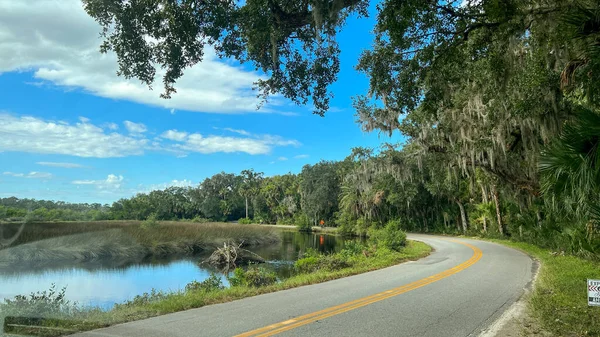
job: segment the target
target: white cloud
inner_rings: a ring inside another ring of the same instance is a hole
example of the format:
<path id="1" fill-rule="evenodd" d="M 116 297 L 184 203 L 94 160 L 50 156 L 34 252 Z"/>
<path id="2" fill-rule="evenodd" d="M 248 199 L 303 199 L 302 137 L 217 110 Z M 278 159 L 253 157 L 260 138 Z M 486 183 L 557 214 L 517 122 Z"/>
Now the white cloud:
<path id="1" fill-rule="evenodd" d="M 191 187 L 196 185 L 198 185 L 190 180 L 185 179 L 181 180 L 176 180 L 176 179 L 166 183 L 157 184 L 153 184 L 148 186 L 140 185 L 140 188 L 133 194 L 142 193 L 148 193 L 152 191 L 159 190 L 164 190 L 170 187 Z"/>
<path id="2" fill-rule="evenodd" d="M 17 117 L 12 115 L 0 113 L 0 152 L 7 151 L 52 154 L 60 154 L 84 157 L 106 158 L 111 157 L 122 157 L 134 155 L 141 155 L 146 151 L 156 151 L 170 153 L 180 157 L 184 156 L 189 152 L 196 152 L 205 154 L 221 152 L 227 153 L 242 152 L 254 155 L 270 153 L 274 147 L 293 146 L 297 147 L 302 144 L 296 140 L 285 139 L 275 135 L 253 135 L 249 133 L 247 137 L 230 137 L 211 135 L 204 136 L 198 133 L 191 134 L 174 130 L 169 130 L 162 133 L 161 138 L 155 138 L 151 141 L 140 132 L 147 130 L 143 124 L 126 121 L 124 123 L 131 134 L 125 135 L 114 132 L 109 133 L 100 127 L 87 122 L 80 122 L 73 124 L 63 121 L 48 121 L 33 117 Z M 164 142 L 163 138 L 181 142 L 176 144 Z M 54 166 L 63 165 L 65 163 L 55 163 Z"/>
<path id="3" fill-rule="evenodd" d="M 100 189 L 121 189 L 124 179 L 122 175 L 117 176 L 113 174 L 109 174 L 105 180 L 78 180 L 72 181 L 72 184 L 79 185 L 94 185 Z"/>
<path id="4" fill-rule="evenodd" d="M 143 133 L 147 131 L 147 129 L 145 125 L 141 123 L 135 123 L 127 120 L 123 122 L 127 130 L 131 133 Z"/>
<path id="5" fill-rule="evenodd" d="M 280 156 L 282 157 L 278 157 L 278 160 L 281 161 L 286 161 L 289 159 L 286 157 Z"/>
<path id="6" fill-rule="evenodd" d="M 103 54 L 99 52 L 101 27 L 90 17 L 84 11 L 80 0 L 64 0 L 58 1 L 36 0 L 19 1 L 9 0 L 0 0 L 0 73 L 16 71 L 34 71 L 35 82 L 41 81 L 63 87 L 82 89 L 97 96 L 131 101 L 165 108 L 174 113 L 174 109 L 215 113 L 277 113 L 268 106 L 256 112 L 258 99 L 252 89 L 253 83 L 261 77 L 257 72 L 244 69 L 219 60 L 212 48 L 206 48 L 203 62 L 185 71 L 185 75 L 176 84 L 177 93 L 169 100 L 161 99 L 163 70 L 158 69 L 153 91 L 135 79 L 129 80 L 116 76 L 117 64 L 115 53 Z"/>
<path id="7" fill-rule="evenodd" d="M 248 136 L 252 134 L 247 131 L 239 129 L 225 128 L 223 130 Z"/>
<path id="8" fill-rule="evenodd" d="M 49 173 L 45 172 L 41 172 L 33 171 L 27 174 L 21 173 L 7 172 L 3 172 L 4 175 L 7 175 L 15 177 L 31 178 L 44 179 L 48 179 L 53 177 L 53 175 Z"/>
<path id="9" fill-rule="evenodd" d="M 114 123 L 109 123 L 105 124 L 105 127 L 109 129 L 115 131 L 113 130 L 118 130 L 119 128 L 118 124 Z"/>
<path id="10" fill-rule="evenodd" d="M 169 131 L 165 131 L 161 136 L 163 138 L 164 138 L 176 141 L 184 141 L 188 134 L 187 132 L 180 132 L 176 130 L 167 130 Z"/>
<path id="11" fill-rule="evenodd" d="M 134 155 L 141 155 L 147 143 L 147 139 L 139 139 L 116 133 L 105 133 L 103 129 L 92 124 L 80 122 L 72 124 L 62 121 L 57 122 L 44 120 L 33 117 L 17 117 L 7 114 L 0 113 L 0 151 L 12 151 L 49 154 L 62 154 L 83 157 L 96 157 L 100 158 L 129 156 Z"/>
<path id="12" fill-rule="evenodd" d="M 307 158 L 310 156 L 307 154 L 300 154 L 302 155 L 297 155 L 293 157 L 296 159 L 302 159 Z"/>
<path id="13" fill-rule="evenodd" d="M 56 167 L 67 168 L 83 168 L 86 167 L 80 164 L 73 163 L 57 162 L 37 162 L 36 164 L 44 166 Z"/>
<path id="14" fill-rule="evenodd" d="M 170 114 L 174 115 L 176 112 L 177 111 L 173 108 L 170 109 Z"/>
<path id="15" fill-rule="evenodd" d="M 271 152 L 274 146 L 300 146 L 301 144 L 295 140 L 287 140 L 277 136 L 268 135 L 256 136 L 253 138 L 229 137 L 217 136 L 210 135 L 205 137 L 197 133 L 189 135 L 185 143 L 181 144 L 175 144 L 176 148 L 187 151 L 197 152 L 205 154 L 220 152 L 230 153 L 235 152 L 244 152 L 252 155 L 267 154 Z"/>

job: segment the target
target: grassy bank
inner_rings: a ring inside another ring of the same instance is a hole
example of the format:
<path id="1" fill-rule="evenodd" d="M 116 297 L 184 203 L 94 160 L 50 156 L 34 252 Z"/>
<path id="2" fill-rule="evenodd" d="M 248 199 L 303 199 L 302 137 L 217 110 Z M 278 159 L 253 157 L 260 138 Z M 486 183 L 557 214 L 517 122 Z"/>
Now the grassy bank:
<path id="1" fill-rule="evenodd" d="M 10 248 L 0 250 L 0 266 L 7 266 L 21 261 L 38 262 L 57 260 L 83 261 L 104 258 L 137 260 L 141 258 L 191 254 L 213 249 L 225 241 L 243 242 L 245 247 L 276 243 L 280 238 L 275 229 L 226 223 L 159 222 L 146 227 L 144 222 L 134 221 L 107 221 L 105 222 L 77 222 L 35 223 L 27 225 L 18 239 Z M 16 230 L 19 226 L 14 224 L 5 230 Z"/>
<path id="2" fill-rule="evenodd" d="M 600 336 L 600 307 L 588 307 L 587 302 L 587 279 L 600 279 L 600 263 L 598 262 L 572 256 L 556 254 L 549 250 L 525 243 L 502 240 L 490 240 L 520 250 L 539 260 L 541 264 L 534 290 L 529 299 L 530 310 L 535 319 L 539 321 L 542 327 L 554 336 Z"/>
<path id="3" fill-rule="evenodd" d="M 124 322 L 141 319 L 213 304 L 226 302 L 242 298 L 326 281 L 378 269 L 410 260 L 418 259 L 428 255 L 431 251 L 430 247 L 420 242 L 409 241 L 405 247 L 397 251 L 372 246 L 368 248 L 357 246 L 332 255 L 310 255 L 296 263 L 297 272 L 294 276 L 276 283 L 256 287 L 257 278 L 262 283 L 268 283 L 269 275 L 262 275 L 259 268 L 254 275 L 251 282 L 247 281 L 251 276 L 249 272 L 240 272 L 234 286 L 226 288 L 209 280 L 185 291 L 170 293 L 155 292 L 138 296 L 131 301 L 115 306 L 112 310 L 105 312 L 99 310 L 79 308 L 54 295 L 34 298 L 22 298 L 20 302 L 8 302 L 0 305 L 0 310 L 5 314 L 28 316 L 41 314 L 55 319 L 37 323 L 66 330 L 23 331 L 12 330 L 12 332 L 26 332 L 48 336 L 59 335 L 69 331 L 79 331 L 102 327 Z"/>

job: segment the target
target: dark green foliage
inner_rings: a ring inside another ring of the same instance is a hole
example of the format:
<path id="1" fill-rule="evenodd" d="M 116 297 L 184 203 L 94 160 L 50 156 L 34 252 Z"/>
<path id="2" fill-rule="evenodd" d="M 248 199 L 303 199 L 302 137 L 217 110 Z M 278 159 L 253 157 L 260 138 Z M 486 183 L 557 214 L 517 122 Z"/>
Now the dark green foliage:
<path id="1" fill-rule="evenodd" d="M 221 290 L 225 288 L 219 276 L 213 273 L 211 273 L 209 277 L 202 282 L 194 281 L 186 285 L 185 290 L 188 291 L 202 291 L 209 292 L 214 291 Z"/>
<path id="2" fill-rule="evenodd" d="M 266 269 L 262 267 L 251 266 L 246 269 L 240 268 L 236 268 L 231 276 L 228 277 L 231 286 L 235 287 L 239 286 L 254 287 L 259 287 L 271 285 L 277 282 L 277 277 L 275 273 Z"/>
<path id="3" fill-rule="evenodd" d="M 243 219 L 239 219 L 238 222 L 240 224 L 250 224 L 255 223 L 252 219 L 248 218 L 241 218 Z"/>
<path id="4" fill-rule="evenodd" d="M 399 220 L 390 220 L 384 228 L 378 229 L 372 229 L 369 233 L 369 237 L 372 241 L 378 245 L 392 250 L 399 251 L 406 245 L 406 234 L 401 228 Z"/>
<path id="5" fill-rule="evenodd" d="M 309 220 L 308 216 L 302 213 L 297 215 L 294 218 L 294 223 L 298 229 L 300 231 L 307 232 L 311 232 L 312 230 L 312 225 Z"/>

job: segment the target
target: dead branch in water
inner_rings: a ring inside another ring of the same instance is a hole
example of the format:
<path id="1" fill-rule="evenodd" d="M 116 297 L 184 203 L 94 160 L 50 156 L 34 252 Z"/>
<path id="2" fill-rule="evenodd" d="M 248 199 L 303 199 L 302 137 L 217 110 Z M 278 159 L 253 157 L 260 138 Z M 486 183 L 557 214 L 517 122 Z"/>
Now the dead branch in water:
<path id="1" fill-rule="evenodd" d="M 238 264 L 242 264 L 247 262 L 258 263 L 264 263 L 265 261 L 262 257 L 248 250 L 242 248 L 243 242 L 236 244 L 232 242 L 224 242 L 222 247 L 218 248 L 206 259 L 201 263 L 207 263 L 214 266 L 227 269 L 237 267 Z"/>

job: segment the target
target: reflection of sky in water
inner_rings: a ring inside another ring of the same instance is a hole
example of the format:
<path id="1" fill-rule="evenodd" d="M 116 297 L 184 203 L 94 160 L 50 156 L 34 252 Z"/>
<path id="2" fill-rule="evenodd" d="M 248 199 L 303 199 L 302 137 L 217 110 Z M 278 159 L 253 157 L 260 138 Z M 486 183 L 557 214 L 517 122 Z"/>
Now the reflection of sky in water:
<path id="1" fill-rule="evenodd" d="M 67 299 L 83 305 L 99 306 L 107 310 L 117 303 L 121 303 L 145 292 L 149 292 L 153 289 L 165 291 L 174 291 L 183 290 L 187 284 L 194 280 L 202 281 L 210 275 L 210 271 L 196 264 L 201 258 L 197 257 L 193 259 L 181 259 L 166 263 L 146 263 L 123 267 L 110 267 L 110 261 L 104 264 L 86 264 L 86 268 L 71 264 L 56 266 L 45 265 L 40 268 L 26 266 L 8 272 L 0 270 L 0 299 L 12 298 L 16 295 L 27 295 L 33 292 L 48 290 L 53 282 L 58 290 L 66 286 Z M 343 244 L 343 239 L 334 236 L 293 232 L 282 232 L 282 240 L 279 244 L 250 248 L 255 252 L 269 261 L 265 267 L 276 271 L 280 277 L 288 277 L 298 256 L 309 247 L 328 252 L 339 250 Z M 227 281 L 223 280 L 224 285 L 228 285 Z"/>
<path id="2" fill-rule="evenodd" d="M 11 298 L 17 295 L 50 289 L 52 283 L 56 284 L 57 289 L 67 286 L 66 294 L 68 299 L 84 305 L 97 305 L 108 309 L 115 303 L 121 303 L 145 292 L 150 292 L 152 288 L 157 290 L 172 291 L 183 290 L 188 283 L 194 280 L 203 280 L 211 273 L 207 270 L 202 269 L 192 260 L 180 260 L 164 265 L 138 265 L 129 267 L 125 269 L 106 269 L 90 271 L 77 268 L 69 268 L 58 270 L 50 270 L 42 273 L 14 275 L 0 275 L 0 298 Z"/>

